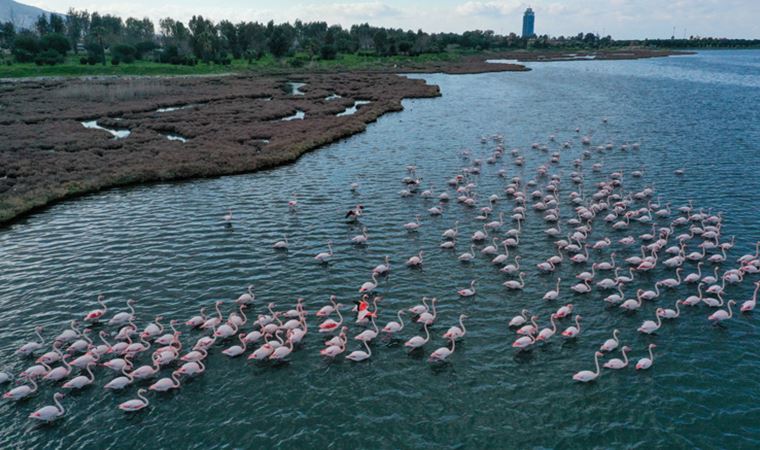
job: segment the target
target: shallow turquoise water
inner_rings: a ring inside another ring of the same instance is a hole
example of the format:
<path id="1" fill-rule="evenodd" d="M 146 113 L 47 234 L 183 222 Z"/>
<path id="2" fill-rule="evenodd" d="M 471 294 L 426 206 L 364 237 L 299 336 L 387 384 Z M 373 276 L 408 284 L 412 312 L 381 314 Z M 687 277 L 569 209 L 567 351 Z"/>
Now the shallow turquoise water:
<path id="1" fill-rule="evenodd" d="M 70 413 L 57 425 L 41 427 L 28 423 L 27 414 L 50 401 L 55 390 L 46 384 L 35 398 L 19 403 L 0 402 L 0 447 L 66 448 L 372 447 L 466 448 L 497 447 L 757 447 L 760 443 L 760 355 L 756 317 L 742 315 L 720 330 L 707 324 L 708 307 L 692 308 L 653 337 L 640 337 L 634 329 L 656 309 L 692 293 L 691 286 L 668 292 L 631 317 L 601 305 L 605 292 L 576 297 L 564 281 L 560 300 L 548 306 L 540 297 L 554 285 L 555 276 L 538 276 L 534 265 L 553 253 L 540 216 L 530 209 L 518 251 L 529 274 L 523 292 L 508 292 L 500 284 L 507 278 L 482 258 L 466 266 L 438 248 L 441 232 L 458 220 L 465 239 L 479 227 L 472 211 L 452 201 L 440 218 L 430 218 L 425 211 L 437 201 L 398 197 L 407 164 L 417 164 L 419 175 L 439 193 L 465 163 L 457 154 L 465 147 L 486 158 L 493 144 L 481 145 L 480 135 L 503 133 L 507 148 L 520 147 L 527 163 L 518 169 L 508 155 L 497 165 L 484 165 L 477 190 L 481 197 L 503 192 L 506 181 L 495 175 L 500 168 L 529 180 L 548 155 L 528 148 L 551 134 L 574 143 L 550 173 L 563 173 L 563 198 L 574 189 L 569 180 L 573 160 L 582 152 L 575 126 L 592 135 L 595 143 L 641 142 L 640 151 L 596 153 L 585 165 L 587 190 L 603 176 L 590 171 L 591 162 L 603 162 L 604 172 L 644 170 L 644 178 L 625 181 L 632 191 L 654 183 L 663 200 L 677 206 L 692 198 L 696 205 L 725 213 L 724 236 L 738 236 L 728 261 L 750 252 L 760 236 L 760 183 L 758 158 L 760 143 L 760 51 L 715 52 L 652 60 L 533 64 L 533 72 L 421 77 L 442 87 L 443 98 L 404 101 L 405 111 L 384 116 L 364 133 L 307 155 L 291 166 L 250 175 L 113 190 L 57 205 L 0 231 L 0 369 L 18 372 L 28 365 L 12 353 L 31 337 L 34 324 L 44 325 L 49 338 L 93 306 L 98 292 L 105 293 L 109 307 L 119 311 L 128 297 L 137 299 L 141 329 L 156 313 L 185 320 L 217 299 L 227 300 L 225 311 L 250 282 L 256 285 L 258 315 L 269 300 L 286 310 L 301 296 L 312 313 L 333 293 L 349 304 L 373 267 L 390 254 L 394 270 L 381 284 L 380 326 L 425 295 L 439 297 L 439 317 L 424 353 L 407 355 L 402 346 L 376 341 L 369 363 L 325 362 L 317 354 L 322 342 L 312 316 L 305 344 L 292 355 L 290 364 L 275 366 L 225 358 L 216 347 L 209 359 L 207 372 L 171 394 L 150 394 L 151 408 L 127 418 L 115 406 L 134 395 L 135 389 L 115 394 L 101 390 L 112 375 L 98 368 L 96 386 L 63 399 Z M 560 302 L 572 301 L 585 319 L 583 335 L 574 342 L 554 341 L 523 355 L 514 353 L 506 323 L 525 306 L 541 316 L 541 327 Z M 654 368 L 647 372 L 606 373 L 592 385 L 576 385 L 570 378 L 575 371 L 593 368 L 593 351 L 618 327 L 637 361 L 649 341 L 658 344 Z M 425 356 L 445 343 L 440 336 L 461 313 L 469 313 L 468 334 L 445 366 L 429 366 Z M 358 231 L 341 220 L 343 211 L 359 202 L 366 206 L 370 245 L 354 249 L 347 241 Z M 325 250 L 328 238 L 335 242 L 336 258 L 328 268 L 315 264 L 312 255 Z M 752 290 L 750 281 L 727 288 L 727 298 L 749 299 Z M 420 249 L 426 250 L 424 270 L 408 270 L 402 263 Z M 461 300 L 454 293 L 475 278 L 480 279 L 478 296 Z M 273 252 L 270 245 L 286 232 L 292 246 L 287 254 Z M 654 280 L 670 277 L 660 268 L 635 285 L 651 289 Z M 414 236 L 401 228 L 419 213 L 423 228 Z M 230 231 L 219 224 L 228 206 L 234 210 L 235 224 Z M 615 234 L 599 223 L 589 241 Z M 286 201 L 298 192 L 299 213 L 289 214 Z M 565 264 L 559 273 L 567 281 L 581 269 Z M 651 228 L 637 223 L 627 234 L 641 234 Z M 417 326 L 407 327 L 403 339 L 419 334 Z M 184 331 L 185 346 L 201 333 Z M 496 210 L 510 211 L 513 202 L 501 201 Z M 351 182 L 360 182 L 359 194 L 349 191 Z M 675 177 L 675 168 L 685 168 L 685 177 Z M 462 239 L 457 254 L 469 247 Z"/>

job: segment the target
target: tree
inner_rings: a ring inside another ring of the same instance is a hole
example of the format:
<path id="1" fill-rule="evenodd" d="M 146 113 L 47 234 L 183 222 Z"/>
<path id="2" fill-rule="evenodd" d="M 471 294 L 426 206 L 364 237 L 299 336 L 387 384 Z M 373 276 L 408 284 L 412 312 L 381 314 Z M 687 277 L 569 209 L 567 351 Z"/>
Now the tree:
<path id="1" fill-rule="evenodd" d="M 49 20 L 49 28 L 50 32 L 59 34 L 63 34 L 65 31 L 65 25 L 64 21 L 62 17 L 56 14 L 51 14 Z"/>
<path id="2" fill-rule="evenodd" d="M 42 37 L 39 41 L 39 49 L 42 51 L 52 50 L 58 53 L 63 56 L 67 53 L 70 48 L 69 42 L 67 38 L 62 34 L 58 33 L 49 33 Z"/>
<path id="3" fill-rule="evenodd" d="M 41 14 L 37 19 L 35 23 L 35 29 L 40 37 L 41 36 L 48 33 L 50 31 L 50 27 L 49 23 L 45 14 Z"/>
<path id="4" fill-rule="evenodd" d="M 290 49 L 291 44 L 292 42 L 290 34 L 284 25 L 276 25 L 278 26 L 273 26 L 271 34 L 268 41 L 268 46 L 270 51 L 276 58 L 280 58 L 286 55 Z M 273 25 L 273 22 L 269 23 Z"/>
<path id="5" fill-rule="evenodd" d="M 39 51 L 39 43 L 37 38 L 31 33 L 25 32 L 20 34 L 14 39 L 12 47 L 12 53 L 16 61 L 23 63 L 32 62 Z"/>
<path id="6" fill-rule="evenodd" d="M 218 30 L 221 37 L 221 47 L 232 54 L 235 59 L 239 59 L 243 53 L 239 42 L 238 31 L 237 27 L 227 20 L 223 20 L 218 25 Z"/>
<path id="7" fill-rule="evenodd" d="M 9 48 L 12 46 L 16 33 L 15 27 L 12 22 L 8 21 L 0 25 L 0 47 L 5 48 Z"/>
<path id="8" fill-rule="evenodd" d="M 147 17 L 139 20 L 131 17 L 126 20 L 124 28 L 124 38 L 127 43 L 134 44 L 142 42 L 150 41 L 154 39 L 155 33 L 153 22 Z"/>
<path id="9" fill-rule="evenodd" d="M 201 16 L 193 16 L 188 25 L 191 34 L 190 43 L 195 56 L 207 63 L 218 58 L 219 45 L 220 44 L 215 25 L 209 20 L 205 19 Z"/>
<path id="10" fill-rule="evenodd" d="M 373 34 L 373 42 L 375 50 L 377 54 L 382 55 L 386 54 L 388 49 L 388 35 L 385 29 L 381 29 Z"/>
<path id="11" fill-rule="evenodd" d="M 127 44 L 119 44 L 111 47 L 112 63 L 114 59 L 115 60 L 120 62 L 129 63 L 133 63 L 136 58 L 137 51 L 135 47 Z"/>
<path id="12" fill-rule="evenodd" d="M 90 24 L 90 14 L 86 11 L 78 11 L 72 8 L 69 8 L 66 18 L 66 33 L 68 38 L 75 53 L 78 53 L 78 45 L 83 36 L 89 32 Z"/>

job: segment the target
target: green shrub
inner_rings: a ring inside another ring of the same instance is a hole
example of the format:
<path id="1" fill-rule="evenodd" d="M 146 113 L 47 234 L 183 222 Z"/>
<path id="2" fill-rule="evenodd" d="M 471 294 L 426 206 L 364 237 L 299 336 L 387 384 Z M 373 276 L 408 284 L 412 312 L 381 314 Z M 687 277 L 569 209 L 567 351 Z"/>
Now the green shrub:
<path id="1" fill-rule="evenodd" d="M 48 49 L 38 53 L 34 60 L 35 64 L 40 65 L 51 65 L 60 64 L 64 62 L 64 56 L 58 52 L 52 49 Z"/>
<path id="2" fill-rule="evenodd" d="M 324 44 L 320 49 L 320 55 L 321 59 L 327 60 L 331 60 L 335 59 L 337 55 L 337 51 L 335 47 L 334 46 L 329 44 Z"/>
<path id="3" fill-rule="evenodd" d="M 125 63 L 132 63 L 135 61 L 137 52 L 136 48 L 130 45 L 124 44 L 119 44 L 111 47 L 111 54 L 113 58 Z"/>
<path id="4" fill-rule="evenodd" d="M 12 53 L 16 61 L 24 63 L 33 61 L 36 55 L 39 51 L 39 42 L 35 36 L 27 34 L 16 36 L 12 48 Z"/>
<path id="5" fill-rule="evenodd" d="M 41 51 L 50 50 L 54 50 L 61 55 L 65 55 L 69 51 L 70 47 L 69 41 L 64 35 L 56 33 L 52 33 L 43 36 L 39 42 L 39 47 Z"/>

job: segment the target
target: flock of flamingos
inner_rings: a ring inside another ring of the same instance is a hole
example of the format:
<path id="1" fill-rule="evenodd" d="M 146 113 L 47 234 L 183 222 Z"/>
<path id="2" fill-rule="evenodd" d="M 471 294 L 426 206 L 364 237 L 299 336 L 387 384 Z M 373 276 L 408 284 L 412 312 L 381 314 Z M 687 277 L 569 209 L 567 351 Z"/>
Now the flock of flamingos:
<path id="1" fill-rule="evenodd" d="M 736 241 L 721 234 L 724 217 L 687 204 L 676 207 L 660 201 L 652 187 L 630 192 L 624 188 L 626 178 L 641 178 L 641 171 L 608 173 L 591 194 L 583 191 L 585 160 L 610 151 L 637 151 L 639 144 L 591 146 L 591 137 L 582 137 L 583 152 L 568 177 L 577 190 L 561 194 L 561 176 L 551 173 L 570 143 L 560 143 L 551 135 L 548 144 L 532 144 L 536 155 L 548 157 L 530 180 L 507 176 L 506 168 L 494 174 L 504 180 L 502 192 L 479 193 L 477 183 L 483 164 L 502 164 L 506 155 L 518 167 L 526 161 L 519 149 L 506 153 L 501 135 L 482 138 L 484 160 L 465 150 L 461 153 L 465 166 L 446 183 L 450 187 L 439 192 L 423 188 L 415 166 L 408 166 L 400 196 L 436 200 L 436 204 L 402 226 L 410 233 L 425 231 L 420 215 L 443 216 L 445 207 L 457 203 L 471 211 L 473 235 L 465 235 L 457 222 L 441 236 L 440 251 L 450 251 L 464 265 L 481 260 L 505 274 L 504 290 L 524 289 L 526 267 L 520 267 L 520 255 L 510 256 L 520 244 L 523 224 L 530 219 L 545 222 L 543 233 L 554 242 L 553 251 L 531 271 L 550 275 L 562 264 L 578 268 L 574 280 L 563 287 L 560 277 L 540 301 L 559 303 L 548 324 L 539 325 L 537 316 L 524 309 L 502 325 L 516 334 L 512 347 L 522 352 L 555 339 L 575 339 L 584 333 L 583 321 L 574 304 L 596 290 L 601 303 L 633 314 L 659 299 L 662 291 L 690 285 L 694 294 L 655 309 L 654 317 L 643 320 L 637 332 L 653 335 L 668 321 L 678 319 L 686 308 L 710 308 L 704 316 L 717 325 L 736 316 L 735 299 L 725 300 L 726 288 L 760 272 L 760 241 L 754 253 L 731 259 L 727 255 Z M 381 334 L 402 340 L 409 352 L 422 352 L 431 339 L 431 328 L 437 321 L 436 298 L 422 298 L 421 303 L 398 311 L 380 328 L 377 289 L 391 269 L 391 258 L 385 257 L 360 287 L 351 310 L 334 296 L 318 310 L 308 313 L 301 298 L 289 309 L 257 301 L 252 285 L 235 300 L 234 310 L 224 317 L 221 300 L 214 305 L 214 313 L 207 316 L 205 307 L 194 317 L 166 321 L 160 316 L 141 328 L 136 323 L 135 301 L 129 300 L 125 308 L 114 313 L 101 295 L 98 308 L 83 314 L 55 336 L 44 336 L 41 326 L 33 330 L 38 338 L 19 347 L 17 355 L 36 362 L 18 374 L 0 373 L 0 384 L 17 383 L 2 398 L 19 401 L 34 395 L 42 384 L 57 386 L 66 391 L 93 388 L 96 367 L 107 381 L 104 390 L 121 390 L 139 386 L 136 397 L 117 406 L 125 412 L 136 412 L 149 406 L 147 391 L 162 392 L 181 388 L 183 378 L 203 375 L 208 354 L 217 349 L 230 358 L 286 363 L 307 338 L 324 340 L 321 356 L 360 362 L 372 358 L 373 341 Z M 595 370 L 581 370 L 571 377 L 578 382 L 591 382 L 601 376 L 600 359 L 619 350 L 621 358 L 608 358 L 602 366 L 616 371 L 628 367 L 631 346 L 622 344 L 616 328 L 594 354 Z M 448 344 L 428 353 L 430 363 L 442 364 L 456 351 L 457 341 L 467 338 L 465 314 L 441 336 Z M 61 391 L 53 395 L 54 405 L 41 407 L 28 416 L 47 423 L 65 415 Z M 365 207 L 357 205 L 347 212 L 344 219 L 362 231 L 350 240 L 352 245 L 368 245 L 369 237 L 361 222 Z M 672 276 L 636 289 L 629 288 L 645 273 L 657 268 L 672 271 Z M 655 363 L 655 345 L 650 343 L 634 369 L 647 370 Z M 425 265 L 425 251 L 405 256 L 407 270 Z M 749 313 L 755 308 L 760 281 L 755 281 L 754 295 L 739 306 L 740 313 Z M 464 298 L 478 296 L 478 280 L 474 280 L 454 294 Z M 325 251 L 314 256 L 314 264 L 329 264 L 334 255 L 331 241 Z M 192 331 L 201 335 L 190 348 L 184 348 L 179 335 Z M 416 336 L 400 338 L 412 324 L 422 327 Z M 274 251 L 288 251 L 288 238 L 272 244 Z M 607 234 L 605 238 L 591 241 L 592 228 Z M 227 227 L 235 226 L 231 210 L 222 219 Z M 602 176 L 603 165 L 595 162 L 589 170 Z M 299 210 L 296 196 L 287 205 L 293 213 Z M 349 321 L 361 331 L 349 337 Z M 456 255 L 461 241 L 468 250 Z M 308 317 L 320 324 L 310 330 Z M 349 342 L 360 347 L 348 353 Z M 557 336 L 561 322 L 569 322 Z M 254 317 L 251 310 L 266 308 Z M 549 145 L 558 149 L 550 154 Z M 356 182 L 349 188 L 358 191 Z"/>

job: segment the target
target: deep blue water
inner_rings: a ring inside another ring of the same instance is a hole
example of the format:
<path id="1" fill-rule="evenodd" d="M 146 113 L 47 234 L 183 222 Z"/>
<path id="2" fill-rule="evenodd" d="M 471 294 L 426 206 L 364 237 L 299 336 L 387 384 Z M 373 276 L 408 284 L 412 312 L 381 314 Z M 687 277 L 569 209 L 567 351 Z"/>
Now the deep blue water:
<path id="1" fill-rule="evenodd" d="M 640 336 L 634 329 L 655 310 L 695 291 L 682 285 L 630 316 L 604 306 L 602 291 L 579 297 L 568 290 L 574 275 L 591 267 L 563 264 L 561 298 L 550 305 L 540 299 L 554 284 L 557 275 L 538 275 L 534 265 L 554 253 L 541 216 L 529 208 L 518 251 L 527 275 L 524 291 L 508 291 L 500 284 L 507 279 L 483 257 L 465 266 L 454 257 L 469 248 L 469 236 L 480 227 L 475 211 L 452 201 L 436 219 L 425 212 L 438 201 L 398 197 L 406 165 L 416 164 L 424 188 L 453 192 L 444 183 L 468 163 L 458 155 L 466 147 L 477 157 L 488 158 L 494 143 L 481 144 L 480 136 L 503 133 L 507 149 L 519 148 L 526 165 L 515 167 L 509 154 L 475 179 L 480 207 L 491 193 L 501 194 L 512 175 L 529 181 L 553 151 L 561 152 L 561 162 L 548 170 L 562 176 L 563 222 L 573 214 L 566 195 L 579 188 L 569 182 L 573 160 L 583 153 L 578 136 L 591 134 L 594 144 L 614 143 L 615 150 L 595 153 L 584 165 L 586 193 L 611 171 L 644 171 L 642 179 L 624 178 L 626 192 L 650 186 L 675 208 L 692 199 L 696 207 L 724 214 L 723 237 L 737 236 L 725 270 L 760 240 L 760 112 L 760 51 L 712 51 L 689 56 L 631 61 L 592 61 L 531 64 L 532 72 L 471 75 L 415 75 L 441 87 L 442 98 L 404 101 L 405 111 L 384 116 L 362 134 L 320 149 L 283 168 L 249 175 L 112 190 L 55 205 L 0 231 L 0 369 L 17 373 L 30 364 L 12 354 L 41 324 L 48 339 L 91 308 L 100 291 L 114 312 L 134 297 L 141 329 L 157 314 L 185 320 L 216 300 L 225 300 L 224 314 L 249 283 L 256 284 L 257 302 L 250 315 L 264 313 L 268 301 L 288 310 L 302 296 L 312 314 L 333 294 L 349 305 L 369 273 L 388 254 L 392 259 L 392 274 L 381 282 L 380 327 L 426 295 L 439 297 L 439 316 L 424 352 L 407 355 L 403 347 L 378 339 L 369 363 L 325 362 L 317 354 L 322 345 L 313 315 L 305 342 L 284 365 L 255 364 L 244 359 L 228 360 L 215 346 L 204 374 L 169 394 L 150 394 L 151 407 L 129 418 L 115 408 L 137 390 L 113 394 L 101 388 L 114 375 L 98 368 L 94 387 L 66 396 L 67 417 L 51 427 L 30 425 L 26 415 L 51 401 L 54 388 L 46 383 L 34 398 L 18 403 L 0 402 L 0 447 L 58 448 L 258 448 L 281 447 L 384 448 L 586 447 L 755 448 L 760 444 L 760 356 L 756 316 L 739 315 L 722 329 L 708 325 L 706 305 L 687 310 L 654 336 Z M 523 308 L 530 308 L 546 327 L 550 313 L 568 301 L 584 316 L 582 335 L 572 343 L 555 336 L 551 344 L 517 355 L 510 346 L 515 337 L 505 324 Z M 605 372 L 594 384 L 578 385 L 570 379 L 575 371 L 593 368 L 593 352 L 618 327 L 634 361 L 644 356 L 647 343 L 658 344 L 652 370 Z M 468 314 L 468 333 L 446 365 L 430 366 L 425 356 L 446 343 L 440 336 L 462 313 Z M 364 203 L 370 242 L 366 248 L 352 247 L 348 240 L 359 231 L 342 220 L 343 211 L 357 203 Z M 455 253 L 439 251 L 440 234 L 459 219 L 461 237 Z M 598 218 L 590 240 L 648 232 L 652 227 L 636 224 L 626 233 L 614 232 Z M 573 144 L 569 150 L 531 151 L 532 142 L 548 143 L 550 133 Z M 628 298 L 638 286 L 647 289 L 673 272 L 659 268 L 625 290 Z M 740 302 L 751 297 L 754 278 L 727 288 L 727 296 Z M 335 259 L 327 268 L 314 263 L 313 255 L 325 250 L 328 239 L 335 241 Z M 421 249 L 426 251 L 423 270 L 409 270 L 402 263 Z M 478 296 L 460 300 L 455 291 L 478 278 Z M 291 243 L 288 253 L 276 253 L 270 246 L 285 233 Z M 401 226 L 421 214 L 421 232 L 409 235 Z M 219 222 L 229 207 L 236 217 L 231 231 Z M 183 329 L 183 344 L 190 345 L 201 333 Z M 298 192 L 298 213 L 288 213 L 287 201 Z M 513 201 L 500 200 L 495 210 L 510 213 Z M 624 142 L 640 142 L 640 150 L 619 151 Z M 420 333 L 418 326 L 407 325 L 403 340 Z M 591 255 L 594 260 L 608 259 L 609 250 Z M 603 172 L 591 172 L 591 163 L 603 163 Z M 349 190 L 352 181 L 361 184 L 357 194 Z M 624 258 L 634 253 L 613 246 Z M 361 348 L 350 338 L 349 351 Z M 362 330 L 352 324 L 349 337 Z M 495 175 L 503 167 L 507 180 Z"/>

